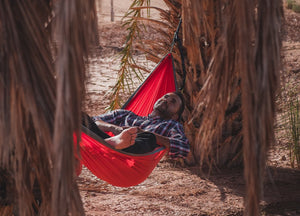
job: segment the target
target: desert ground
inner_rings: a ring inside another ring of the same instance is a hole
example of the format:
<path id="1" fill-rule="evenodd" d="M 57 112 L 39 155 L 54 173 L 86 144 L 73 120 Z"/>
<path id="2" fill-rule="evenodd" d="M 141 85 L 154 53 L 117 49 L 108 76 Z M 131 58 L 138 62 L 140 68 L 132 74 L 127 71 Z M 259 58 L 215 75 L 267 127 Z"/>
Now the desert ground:
<path id="1" fill-rule="evenodd" d="M 200 171 L 198 166 L 185 166 L 171 161 L 165 156 L 144 183 L 135 186 L 126 188 L 112 186 L 96 177 L 85 167 L 77 180 L 87 216 L 136 215 L 173 215 L 243 215 L 243 205 L 245 193 L 245 183 L 243 177 L 243 172 L 242 168 L 216 170 L 209 173 L 205 170 Z M 100 42 L 96 56 L 91 56 L 89 69 L 90 75 L 87 85 L 87 98 L 86 105 L 89 115 L 96 115 L 104 112 L 109 103 L 109 93 L 118 75 L 117 72 L 120 65 L 117 54 L 121 50 L 126 32 L 121 26 L 121 17 L 129 6 L 129 0 L 115 2 L 114 10 L 115 20 L 111 23 L 110 14 L 110 1 L 103 1 L 102 6 L 98 8 L 101 15 L 99 21 L 99 34 Z M 287 141 L 281 130 L 277 130 L 276 137 L 277 143 L 270 149 L 264 184 L 264 189 L 261 201 L 261 209 L 262 215 L 300 215 L 300 170 L 291 168 Z M 300 66 L 300 15 L 290 10 L 285 10 L 285 21 L 283 35 L 282 57 L 283 63 L 282 73 L 285 79 L 299 90 Z M 151 69 L 156 65 L 148 62 L 141 56 L 136 56 L 138 61 Z M 161 1 L 153 1 L 164 8 Z M 277 98 L 285 98 L 279 94 Z"/>

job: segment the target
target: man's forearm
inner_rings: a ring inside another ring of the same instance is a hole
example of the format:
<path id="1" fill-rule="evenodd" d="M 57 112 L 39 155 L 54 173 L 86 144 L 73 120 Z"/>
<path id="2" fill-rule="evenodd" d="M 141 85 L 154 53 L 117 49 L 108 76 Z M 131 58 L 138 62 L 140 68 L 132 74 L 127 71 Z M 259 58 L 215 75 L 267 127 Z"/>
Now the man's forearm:
<path id="1" fill-rule="evenodd" d="M 108 131 L 111 132 L 116 135 L 122 132 L 123 130 L 123 128 L 119 126 L 114 125 L 103 121 L 102 120 L 98 120 L 94 123 L 96 123 L 100 130 L 104 131 Z"/>

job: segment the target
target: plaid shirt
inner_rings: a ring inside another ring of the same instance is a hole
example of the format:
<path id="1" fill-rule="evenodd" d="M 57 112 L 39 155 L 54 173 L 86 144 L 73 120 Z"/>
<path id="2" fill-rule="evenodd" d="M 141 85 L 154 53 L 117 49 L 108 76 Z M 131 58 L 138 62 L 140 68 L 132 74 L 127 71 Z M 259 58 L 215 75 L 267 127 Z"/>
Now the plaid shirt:
<path id="1" fill-rule="evenodd" d="M 95 121 L 99 120 L 119 126 L 136 126 L 144 130 L 149 132 L 153 132 L 158 134 L 169 138 L 170 144 L 170 148 L 169 155 L 173 158 L 185 158 L 190 150 L 189 146 L 189 142 L 184 133 L 183 126 L 179 122 L 172 120 L 164 120 L 159 117 L 151 117 L 149 116 L 145 117 L 139 116 L 130 111 L 124 110 L 115 110 L 105 114 L 93 117 L 92 119 Z"/>

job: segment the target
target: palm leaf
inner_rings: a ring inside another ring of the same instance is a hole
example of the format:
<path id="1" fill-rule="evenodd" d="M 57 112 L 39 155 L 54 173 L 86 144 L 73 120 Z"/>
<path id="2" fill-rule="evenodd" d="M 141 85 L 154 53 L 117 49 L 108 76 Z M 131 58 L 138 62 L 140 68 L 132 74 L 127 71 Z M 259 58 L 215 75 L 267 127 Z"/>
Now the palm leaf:
<path id="1" fill-rule="evenodd" d="M 84 215 L 79 193 L 73 178 L 75 164 L 73 146 L 73 131 L 79 132 L 81 105 L 84 90 L 83 86 L 88 44 L 92 39 L 87 35 L 92 35 L 92 20 L 94 16 L 93 1 L 45 1 L 21 0 L 17 2 L 0 1 L 0 20 L 1 30 L 0 37 L 4 43 L 0 43 L 0 90 L 1 109 L 0 114 L 0 133 L 1 137 L 0 146 L 1 165 L 9 171 L 16 187 L 14 193 L 17 200 L 12 201 L 18 205 L 19 215 L 34 215 L 36 210 L 42 215 L 63 215 L 67 214 L 78 215 Z M 37 205 L 33 186 L 37 184 L 41 195 L 42 205 Z M 53 13 L 54 4 L 57 11 Z M 53 33 L 57 26 L 57 32 Z"/>

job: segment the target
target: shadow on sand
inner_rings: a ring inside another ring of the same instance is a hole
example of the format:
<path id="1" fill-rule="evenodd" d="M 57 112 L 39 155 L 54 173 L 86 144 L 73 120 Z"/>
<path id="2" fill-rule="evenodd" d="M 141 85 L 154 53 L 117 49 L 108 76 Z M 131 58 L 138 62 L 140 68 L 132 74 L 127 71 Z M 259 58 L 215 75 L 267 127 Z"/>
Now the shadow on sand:
<path id="1" fill-rule="evenodd" d="M 261 201 L 261 215 L 300 215 L 300 170 L 293 169 L 289 168 L 281 168 L 269 166 L 266 169 L 263 185 L 264 189 Z M 199 170 L 199 167 L 189 167 L 190 172 L 198 176 L 203 179 L 207 179 L 213 182 L 218 188 L 220 192 L 221 196 L 221 200 L 225 201 L 226 197 L 226 191 L 230 190 L 234 194 L 238 196 L 245 197 L 245 182 L 242 168 L 227 169 L 223 169 L 218 171 L 211 171 L 210 173 L 208 169 Z"/>

